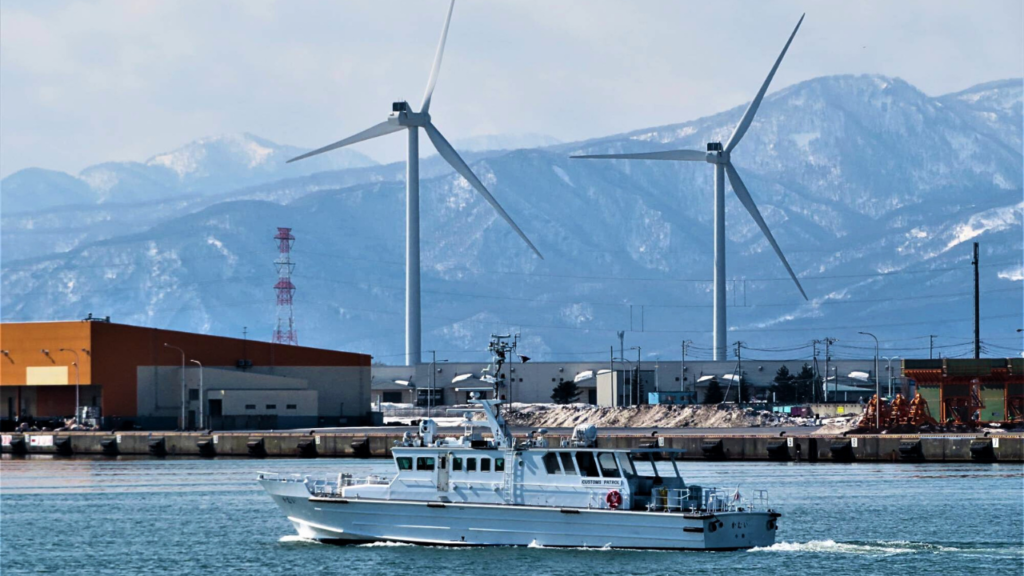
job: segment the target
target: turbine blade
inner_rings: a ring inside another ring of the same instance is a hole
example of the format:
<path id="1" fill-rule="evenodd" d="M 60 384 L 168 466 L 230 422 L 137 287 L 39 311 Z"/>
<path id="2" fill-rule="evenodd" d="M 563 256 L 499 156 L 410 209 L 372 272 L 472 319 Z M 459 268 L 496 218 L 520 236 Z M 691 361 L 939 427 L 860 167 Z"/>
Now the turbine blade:
<path id="1" fill-rule="evenodd" d="M 674 150 L 670 151 L 663 151 L 644 153 L 609 154 L 599 155 L 580 155 L 570 156 L 570 158 L 577 159 L 627 159 L 650 160 L 700 161 L 705 161 L 707 156 L 706 152 L 695 150 Z"/>
<path id="2" fill-rule="evenodd" d="M 796 26 L 763 84 L 741 119 L 725 147 L 725 152 L 731 152 L 742 138 L 749 127 L 766 92 L 775 74 L 803 20 L 805 15 L 802 15 Z"/>
<path id="3" fill-rule="evenodd" d="M 385 121 L 359 133 L 334 143 L 298 156 L 287 161 L 287 163 L 293 162 L 356 143 L 398 131 L 404 129 L 404 127 Z"/>
<path id="4" fill-rule="evenodd" d="M 420 108 L 420 112 L 424 113 L 428 112 L 431 101 L 432 94 L 438 77 L 447 35 L 452 14 L 455 0 L 451 0 L 448 12 L 436 52 L 430 76 L 428 82 L 423 101 Z"/>
<path id="5" fill-rule="evenodd" d="M 432 123 L 428 123 L 424 128 L 438 152 L 459 174 L 467 180 L 496 211 L 515 231 L 542 260 L 544 258 L 534 245 L 489 192 L 454 149 Z"/>
<path id="6" fill-rule="evenodd" d="M 739 175 L 730 162 L 724 166 L 733 189 L 740 201 L 750 214 L 768 240 L 805 299 L 808 299 L 799 281 L 773 236 Z"/>

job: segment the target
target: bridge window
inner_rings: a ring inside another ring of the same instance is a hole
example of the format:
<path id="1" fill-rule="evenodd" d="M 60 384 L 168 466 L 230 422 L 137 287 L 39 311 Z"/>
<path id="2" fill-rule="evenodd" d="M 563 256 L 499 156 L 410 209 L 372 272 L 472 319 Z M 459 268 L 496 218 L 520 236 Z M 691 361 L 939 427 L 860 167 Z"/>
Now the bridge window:
<path id="1" fill-rule="evenodd" d="M 431 457 L 418 457 L 416 462 L 418 471 L 433 471 L 435 468 L 435 458 Z"/>
<path id="2" fill-rule="evenodd" d="M 603 477 L 614 478 L 620 477 L 619 471 L 614 454 L 607 452 L 603 452 L 598 454 L 598 461 L 601 471 Z"/>
<path id="3" fill-rule="evenodd" d="M 577 462 L 579 466 L 580 475 L 586 477 L 599 477 L 597 466 L 592 453 L 588 452 L 578 452 L 576 455 Z"/>
<path id="4" fill-rule="evenodd" d="M 463 468 L 463 461 L 461 457 L 453 457 L 452 462 L 452 471 L 461 471 Z"/>
<path id="5" fill-rule="evenodd" d="M 620 465 L 624 472 L 626 476 L 636 476 L 637 474 L 636 470 L 631 457 L 628 454 L 624 455 L 618 455 Z"/>
<path id="6" fill-rule="evenodd" d="M 560 452 L 559 455 L 564 473 L 568 475 L 576 475 L 576 472 L 571 453 L 567 452 Z"/>
<path id="7" fill-rule="evenodd" d="M 467 458 L 466 463 L 466 472 L 475 472 L 477 469 L 477 462 L 476 458 Z"/>
<path id="8" fill-rule="evenodd" d="M 480 472 L 490 472 L 491 466 L 491 458 L 480 458 Z"/>
<path id="9" fill-rule="evenodd" d="M 547 452 L 542 458 L 547 474 L 563 474 L 559 467 L 558 460 L 558 456 L 553 452 Z"/>
<path id="10" fill-rule="evenodd" d="M 503 472 L 505 469 L 505 458 L 494 458 L 494 470 L 497 472 Z"/>
<path id="11" fill-rule="evenodd" d="M 411 457 L 397 457 L 396 462 L 399 470 L 412 470 L 412 461 Z"/>

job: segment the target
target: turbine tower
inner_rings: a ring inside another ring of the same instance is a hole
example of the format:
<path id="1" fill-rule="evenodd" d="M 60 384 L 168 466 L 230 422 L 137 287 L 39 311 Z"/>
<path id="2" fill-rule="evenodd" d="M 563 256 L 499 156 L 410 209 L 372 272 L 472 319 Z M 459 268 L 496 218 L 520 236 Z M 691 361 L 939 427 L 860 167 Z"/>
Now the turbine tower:
<path id="1" fill-rule="evenodd" d="M 407 366 L 421 363 L 420 261 L 419 208 L 419 171 L 418 130 L 422 127 L 439 153 L 461 176 L 467 180 L 492 207 L 513 229 L 539 257 L 543 257 L 538 250 L 506 212 L 431 121 L 429 110 L 432 95 L 438 76 L 454 4 L 452 0 L 448 10 L 423 100 L 418 112 L 412 111 L 406 101 L 392 103 L 392 112 L 387 120 L 347 138 L 299 156 L 288 161 L 292 162 L 398 131 L 407 130 L 406 225 L 405 356 Z"/>
<path id="2" fill-rule="evenodd" d="M 748 130 L 769 85 L 803 20 L 803 14 L 762 86 L 737 125 L 725 146 L 718 142 L 708 143 L 706 151 L 694 150 L 676 150 L 628 154 L 578 155 L 571 158 L 606 159 L 638 159 L 643 160 L 704 161 L 714 166 L 714 217 L 713 340 L 714 360 L 726 360 L 726 303 L 725 250 L 726 241 L 725 230 L 725 203 L 724 180 L 727 175 L 733 191 L 764 234 L 792 278 L 803 297 L 808 299 L 795 274 L 766 224 L 746 187 L 731 162 L 731 153 Z"/>

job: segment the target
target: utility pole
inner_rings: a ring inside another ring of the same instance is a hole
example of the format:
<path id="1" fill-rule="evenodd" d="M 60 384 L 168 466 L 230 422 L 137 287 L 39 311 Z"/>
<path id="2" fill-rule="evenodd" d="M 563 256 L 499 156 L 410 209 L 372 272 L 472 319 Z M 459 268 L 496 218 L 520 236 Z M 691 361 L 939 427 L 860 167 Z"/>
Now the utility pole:
<path id="1" fill-rule="evenodd" d="M 688 340 L 682 341 L 682 362 L 681 366 L 680 387 L 680 391 L 683 391 L 685 387 L 686 377 L 686 364 L 685 366 L 687 348 L 692 342 Z"/>
<path id="2" fill-rule="evenodd" d="M 826 348 L 825 353 L 825 379 L 823 388 L 825 395 L 825 402 L 828 402 L 827 393 L 827 380 L 829 376 L 830 350 L 830 345 L 838 341 L 834 338 L 826 337 L 824 343 Z M 834 390 L 834 401 L 838 401 L 838 380 L 836 376 L 836 382 Z"/>
<path id="3" fill-rule="evenodd" d="M 818 367 L 817 363 L 818 359 L 818 351 L 817 346 L 823 341 L 814 339 L 816 340 L 812 340 L 812 380 L 811 384 L 812 392 L 812 403 L 816 402 L 816 380 L 818 372 Z"/>
<path id="4" fill-rule="evenodd" d="M 973 242 L 973 259 L 972 263 L 974 268 L 974 359 L 980 359 L 980 304 L 979 281 L 979 242 Z"/>
<path id="5" fill-rule="evenodd" d="M 641 347 L 636 347 L 638 356 L 637 363 L 635 384 L 637 391 L 637 396 L 639 396 L 640 379 L 641 365 Z M 631 385 L 629 392 L 629 398 L 630 406 L 633 406 L 634 399 L 633 394 L 633 385 Z M 637 398 L 637 402 L 639 402 L 639 398 Z"/>
<path id="6" fill-rule="evenodd" d="M 934 339 L 938 336 L 934 335 L 929 335 L 929 359 L 932 359 L 933 357 Z"/>
<path id="7" fill-rule="evenodd" d="M 738 406 L 742 401 L 742 376 L 743 378 L 741 353 L 743 342 L 741 341 L 737 341 L 737 353 L 738 367 L 737 372 L 738 380 L 737 378 L 738 392 Z"/>

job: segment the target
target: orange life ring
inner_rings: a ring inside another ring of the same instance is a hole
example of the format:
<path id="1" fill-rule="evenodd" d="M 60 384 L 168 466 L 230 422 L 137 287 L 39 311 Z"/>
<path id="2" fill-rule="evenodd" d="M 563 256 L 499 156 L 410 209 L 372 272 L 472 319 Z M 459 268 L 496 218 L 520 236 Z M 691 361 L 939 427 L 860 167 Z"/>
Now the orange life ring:
<path id="1" fill-rule="evenodd" d="M 607 493 L 606 498 L 606 502 L 610 509 L 617 509 L 622 503 L 622 497 L 621 493 L 617 490 L 612 490 Z"/>

